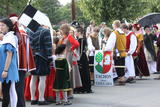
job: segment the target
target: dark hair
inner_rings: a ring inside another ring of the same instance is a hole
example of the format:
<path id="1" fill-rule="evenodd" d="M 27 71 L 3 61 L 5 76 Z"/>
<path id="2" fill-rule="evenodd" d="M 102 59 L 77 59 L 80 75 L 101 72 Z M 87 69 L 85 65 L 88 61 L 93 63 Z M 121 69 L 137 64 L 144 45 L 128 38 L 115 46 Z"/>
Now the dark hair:
<path id="1" fill-rule="evenodd" d="M 146 28 L 150 28 L 147 24 L 144 28 L 145 31 Z"/>
<path id="2" fill-rule="evenodd" d="M 57 45 L 59 41 L 59 38 L 58 37 L 54 37 L 53 39 L 53 43 Z"/>
<path id="3" fill-rule="evenodd" d="M 128 26 L 124 23 L 122 23 L 121 26 L 122 29 L 128 29 Z"/>
<path id="4" fill-rule="evenodd" d="M 80 32 L 82 35 L 84 32 L 84 31 L 82 27 L 81 26 L 77 28 L 77 32 Z"/>
<path id="5" fill-rule="evenodd" d="M 133 27 L 133 25 L 131 24 L 128 25 L 128 30 L 130 30 L 131 31 Z"/>
<path id="6" fill-rule="evenodd" d="M 66 45 L 64 44 L 60 44 L 62 45 L 58 45 L 55 51 L 55 54 L 58 55 L 63 53 L 66 47 Z"/>
<path id="7" fill-rule="evenodd" d="M 9 18 L 2 18 L 4 19 L 0 19 L 0 23 L 1 22 L 7 25 L 9 29 L 9 31 L 13 31 L 13 26 L 14 26 L 12 22 Z"/>

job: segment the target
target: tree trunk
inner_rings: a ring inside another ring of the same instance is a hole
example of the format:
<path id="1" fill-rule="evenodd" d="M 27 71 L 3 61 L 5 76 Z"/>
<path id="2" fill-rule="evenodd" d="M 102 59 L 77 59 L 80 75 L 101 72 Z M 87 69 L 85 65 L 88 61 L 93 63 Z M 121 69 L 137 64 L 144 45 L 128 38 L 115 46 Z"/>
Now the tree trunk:
<path id="1" fill-rule="evenodd" d="M 6 16 L 10 15 L 9 14 L 9 0 L 7 0 L 6 5 Z"/>
<path id="2" fill-rule="evenodd" d="M 72 0 L 71 7 L 72 14 L 71 12 L 72 16 L 72 21 L 76 20 L 76 13 L 75 4 L 75 0 Z"/>

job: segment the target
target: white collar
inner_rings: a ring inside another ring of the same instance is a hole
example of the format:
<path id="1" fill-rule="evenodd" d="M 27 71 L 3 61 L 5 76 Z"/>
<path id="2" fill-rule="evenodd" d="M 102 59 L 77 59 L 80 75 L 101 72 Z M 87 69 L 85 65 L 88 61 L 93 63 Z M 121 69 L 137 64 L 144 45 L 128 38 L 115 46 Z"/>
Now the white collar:
<path id="1" fill-rule="evenodd" d="M 0 43 L 1 44 L 5 44 L 9 43 L 14 47 L 17 49 L 18 47 L 18 40 L 16 36 L 15 36 L 13 31 L 12 31 L 8 32 L 8 33 L 4 35 L 3 39 Z"/>

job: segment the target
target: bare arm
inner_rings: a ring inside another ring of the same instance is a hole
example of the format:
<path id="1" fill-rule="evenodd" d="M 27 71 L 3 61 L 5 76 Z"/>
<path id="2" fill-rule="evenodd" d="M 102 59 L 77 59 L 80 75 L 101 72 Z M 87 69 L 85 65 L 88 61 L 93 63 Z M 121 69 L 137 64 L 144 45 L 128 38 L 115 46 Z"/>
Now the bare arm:
<path id="1" fill-rule="evenodd" d="M 7 51 L 7 55 L 4 69 L 2 73 L 2 78 L 6 78 L 8 74 L 8 70 L 11 63 L 12 56 L 12 52 L 11 51 Z"/>

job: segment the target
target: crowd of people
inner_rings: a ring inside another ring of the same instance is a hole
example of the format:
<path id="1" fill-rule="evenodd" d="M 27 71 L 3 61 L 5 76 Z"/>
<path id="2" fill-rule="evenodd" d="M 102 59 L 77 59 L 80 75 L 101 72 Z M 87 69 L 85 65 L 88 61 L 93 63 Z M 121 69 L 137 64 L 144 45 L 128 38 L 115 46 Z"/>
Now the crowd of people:
<path id="1" fill-rule="evenodd" d="M 2 102 L 2 107 L 8 107 L 10 103 L 11 107 L 26 107 L 25 101 L 27 100 L 31 101 L 31 105 L 47 105 L 51 103 L 51 101 L 55 101 L 57 105 L 72 105 L 71 99 L 74 98 L 73 94 L 86 94 L 93 93 L 92 87 L 94 84 L 94 56 L 96 50 L 111 51 L 113 52 L 113 71 L 117 76 L 114 77 L 114 81 L 115 85 L 121 85 L 123 86 L 127 83 L 136 83 L 135 77 L 138 76 L 141 78 L 144 76 L 149 76 L 154 73 L 159 73 L 160 69 L 160 38 L 157 25 L 141 27 L 141 24 L 129 24 L 123 23 L 118 20 L 115 20 L 112 25 L 113 30 L 109 27 L 107 27 L 105 22 L 102 22 L 98 27 L 94 21 L 91 21 L 89 26 L 85 29 L 85 27 L 76 21 L 70 24 L 63 24 L 58 31 L 51 32 L 50 27 L 44 24 L 41 24 L 38 29 L 34 32 L 29 29 L 18 22 L 18 17 L 14 13 L 8 18 L 0 19 L 0 60 L 1 58 L 0 67 L 0 72 L 1 90 L 0 90 Z M 160 77 L 156 78 L 160 80 Z"/>

